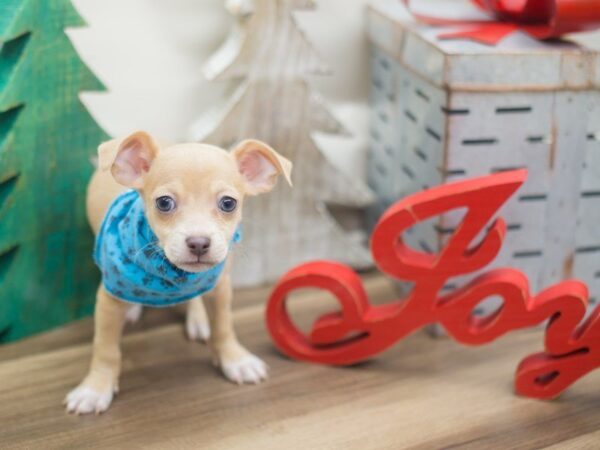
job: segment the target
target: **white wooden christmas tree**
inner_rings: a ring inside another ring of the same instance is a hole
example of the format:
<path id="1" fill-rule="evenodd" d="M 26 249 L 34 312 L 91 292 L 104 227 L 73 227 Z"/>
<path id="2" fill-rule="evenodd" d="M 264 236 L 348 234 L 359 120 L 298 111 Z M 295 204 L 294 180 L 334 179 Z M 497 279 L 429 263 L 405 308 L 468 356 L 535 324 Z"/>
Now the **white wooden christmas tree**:
<path id="1" fill-rule="evenodd" d="M 292 10 L 313 7 L 312 2 L 305 0 L 235 0 L 227 2 L 227 7 L 237 20 L 228 38 L 207 64 L 204 75 L 213 80 L 239 80 L 233 93 L 226 103 L 205 116 L 196 125 L 193 138 L 228 148 L 243 139 L 252 138 L 263 140 L 293 162 L 294 189 L 281 184 L 270 194 L 249 199 L 244 208 L 242 254 L 236 256 L 234 280 L 241 285 L 257 284 L 274 280 L 294 265 L 309 260 L 321 258 L 335 259 L 359 268 L 371 265 L 364 234 L 345 230 L 330 211 L 355 211 L 358 216 L 362 208 L 374 201 L 372 193 L 362 182 L 345 176 L 329 163 L 313 140 L 311 132 L 345 133 L 344 129 L 326 109 L 320 97 L 312 91 L 306 80 L 307 75 L 328 73 L 326 68 L 295 23 Z"/>

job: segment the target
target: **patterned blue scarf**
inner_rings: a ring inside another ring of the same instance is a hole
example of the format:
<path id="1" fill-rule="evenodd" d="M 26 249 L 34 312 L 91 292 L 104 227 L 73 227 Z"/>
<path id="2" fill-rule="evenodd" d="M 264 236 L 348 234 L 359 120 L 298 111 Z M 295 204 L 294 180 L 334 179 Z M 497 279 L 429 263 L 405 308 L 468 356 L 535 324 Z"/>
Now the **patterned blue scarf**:
<path id="1" fill-rule="evenodd" d="M 102 282 L 108 292 L 118 298 L 126 301 L 154 307 L 168 306 L 191 299 L 213 289 L 224 267 L 224 261 L 205 271 L 197 273 L 187 272 L 175 266 L 168 261 L 163 251 L 157 244 L 157 238 L 151 229 L 145 216 L 143 202 L 138 192 L 131 189 L 118 196 L 110 206 L 96 239 L 94 251 L 94 260 L 102 272 Z M 238 243 L 241 239 L 241 233 L 238 227 L 231 242 Z"/>

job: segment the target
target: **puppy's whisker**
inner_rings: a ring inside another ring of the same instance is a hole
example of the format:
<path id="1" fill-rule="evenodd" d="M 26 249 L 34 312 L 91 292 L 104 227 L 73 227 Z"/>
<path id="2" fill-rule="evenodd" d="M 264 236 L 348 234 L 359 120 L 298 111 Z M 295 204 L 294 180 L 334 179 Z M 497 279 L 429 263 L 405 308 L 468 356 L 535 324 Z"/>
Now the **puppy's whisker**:
<path id="1" fill-rule="evenodd" d="M 240 246 L 240 247 L 236 249 L 236 253 L 235 254 L 236 258 L 238 258 L 244 260 L 249 260 L 250 256 L 248 251 L 247 251 L 245 247 Z"/>
<path id="2" fill-rule="evenodd" d="M 148 249 L 152 249 L 153 251 L 154 252 L 150 253 L 150 257 L 154 255 L 156 253 L 160 251 L 160 247 L 155 243 L 157 242 L 149 242 L 136 251 L 133 256 L 133 260 L 136 261 L 140 254 L 141 253 Z"/>
<path id="3" fill-rule="evenodd" d="M 139 249 L 134 253 L 133 257 L 134 261 L 140 254 L 142 252 L 148 248 L 152 245 L 152 243 L 148 243 Z"/>

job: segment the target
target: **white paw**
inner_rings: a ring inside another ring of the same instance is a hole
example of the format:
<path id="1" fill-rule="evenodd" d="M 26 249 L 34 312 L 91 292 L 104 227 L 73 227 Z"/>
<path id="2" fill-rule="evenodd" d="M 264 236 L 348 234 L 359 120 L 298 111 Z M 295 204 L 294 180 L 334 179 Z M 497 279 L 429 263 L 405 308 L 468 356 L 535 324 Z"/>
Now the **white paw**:
<path id="1" fill-rule="evenodd" d="M 193 314 L 188 314 L 186 318 L 186 332 L 187 336 L 190 340 L 207 342 L 210 336 L 210 326 L 206 320 L 202 320 L 198 318 Z"/>
<path id="2" fill-rule="evenodd" d="M 94 413 L 99 414 L 107 410 L 111 403 L 113 398 L 113 390 L 110 389 L 102 391 L 98 391 L 88 386 L 82 384 L 68 393 L 63 403 L 66 405 L 67 412 L 77 414 L 75 415 Z"/>
<path id="3" fill-rule="evenodd" d="M 248 383 L 257 384 L 267 379 L 267 366 L 261 359 L 251 354 L 243 356 L 240 360 L 233 362 L 224 362 L 221 364 L 221 368 L 226 378 L 235 383 L 240 384 Z"/>
<path id="4" fill-rule="evenodd" d="M 137 305 L 130 306 L 126 312 L 125 317 L 126 324 L 127 323 L 136 323 L 140 318 L 141 317 L 143 308 L 142 305 L 136 304 Z"/>

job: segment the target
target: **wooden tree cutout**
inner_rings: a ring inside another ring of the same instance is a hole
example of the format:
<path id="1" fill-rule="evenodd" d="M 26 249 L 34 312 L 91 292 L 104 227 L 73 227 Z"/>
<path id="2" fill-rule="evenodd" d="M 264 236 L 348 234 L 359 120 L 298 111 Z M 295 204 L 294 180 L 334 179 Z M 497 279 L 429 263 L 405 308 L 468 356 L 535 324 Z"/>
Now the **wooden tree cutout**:
<path id="1" fill-rule="evenodd" d="M 80 91 L 101 89 L 102 85 L 80 60 L 64 31 L 65 27 L 82 26 L 83 22 L 68 0 L 3 0 L 0 4 L 0 320 L 0 339 L 10 340 L 52 327 L 91 312 L 97 275 L 91 257 L 92 237 L 85 219 L 85 187 L 92 170 L 90 158 L 97 146 L 106 136 L 93 120 L 79 100 Z"/>
<path id="2" fill-rule="evenodd" d="M 276 279 L 287 267 L 314 258 L 329 256 L 356 267 L 370 266 L 370 255 L 362 243 L 363 236 L 347 232 L 337 223 L 326 205 L 334 204 L 358 210 L 373 201 L 373 194 L 363 183 L 345 177 L 326 160 L 311 137 L 311 132 L 344 133 L 344 129 L 325 108 L 321 98 L 310 90 L 305 78 L 309 74 L 323 74 L 327 71 L 296 25 L 291 12 L 295 9 L 312 7 L 312 2 L 304 0 L 234 0 L 228 2 L 228 9 L 238 20 L 228 39 L 207 64 L 206 75 L 212 80 L 243 79 L 227 103 L 202 119 L 197 126 L 196 139 L 227 147 L 247 137 L 264 140 L 294 163 L 294 190 L 281 186 L 267 196 L 251 199 L 244 212 L 244 254 L 236 260 L 235 281 L 241 284 L 255 284 Z"/>
<path id="3" fill-rule="evenodd" d="M 546 336 L 547 353 L 530 356 L 520 364 L 516 377 L 516 389 L 520 394 L 541 398 L 550 398 L 557 395 L 581 376 L 600 365 L 600 308 L 596 310 L 589 321 L 578 327 L 585 314 L 587 303 L 587 287 L 579 281 L 566 281 L 555 285 L 534 296 L 530 294 L 528 280 L 520 271 L 508 268 L 492 270 L 479 276 L 466 286 L 447 295 L 439 295 L 440 291 L 449 278 L 475 272 L 490 263 L 501 249 L 507 225 L 499 218 L 486 230 L 488 223 L 502 205 L 525 181 L 526 170 L 518 170 L 445 185 L 412 195 L 391 206 L 381 218 L 373 233 L 371 245 L 374 260 L 382 271 L 395 278 L 414 282 L 414 288 L 407 298 L 381 306 L 371 305 L 358 275 L 347 266 L 332 261 L 315 261 L 298 266 L 282 277 L 273 291 L 267 307 L 266 318 L 269 331 L 276 345 L 286 354 L 297 359 L 330 364 L 353 364 L 381 352 L 409 334 L 428 324 L 439 322 L 454 339 L 464 344 L 479 345 L 487 343 L 513 330 L 530 327 L 550 318 Z M 467 214 L 438 256 L 412 250 L 402 240 L 403 233 L 415 224 L 458 208 L 467 208 Z M 305 336 L 293 323 L 286 310 L 286 299 L 291 292 L 304 288 L 319 288 L 329 291 L 341 304 L 341 310 L 324 315 L 315 322 L 309 335 Z M 491 296 L 499 296 L 503 301 L 502 306 L 487 317 L 477 317 L 473 313 L 477 306 Z M 484 229 L 484 237 L 477 240 Z"/>

